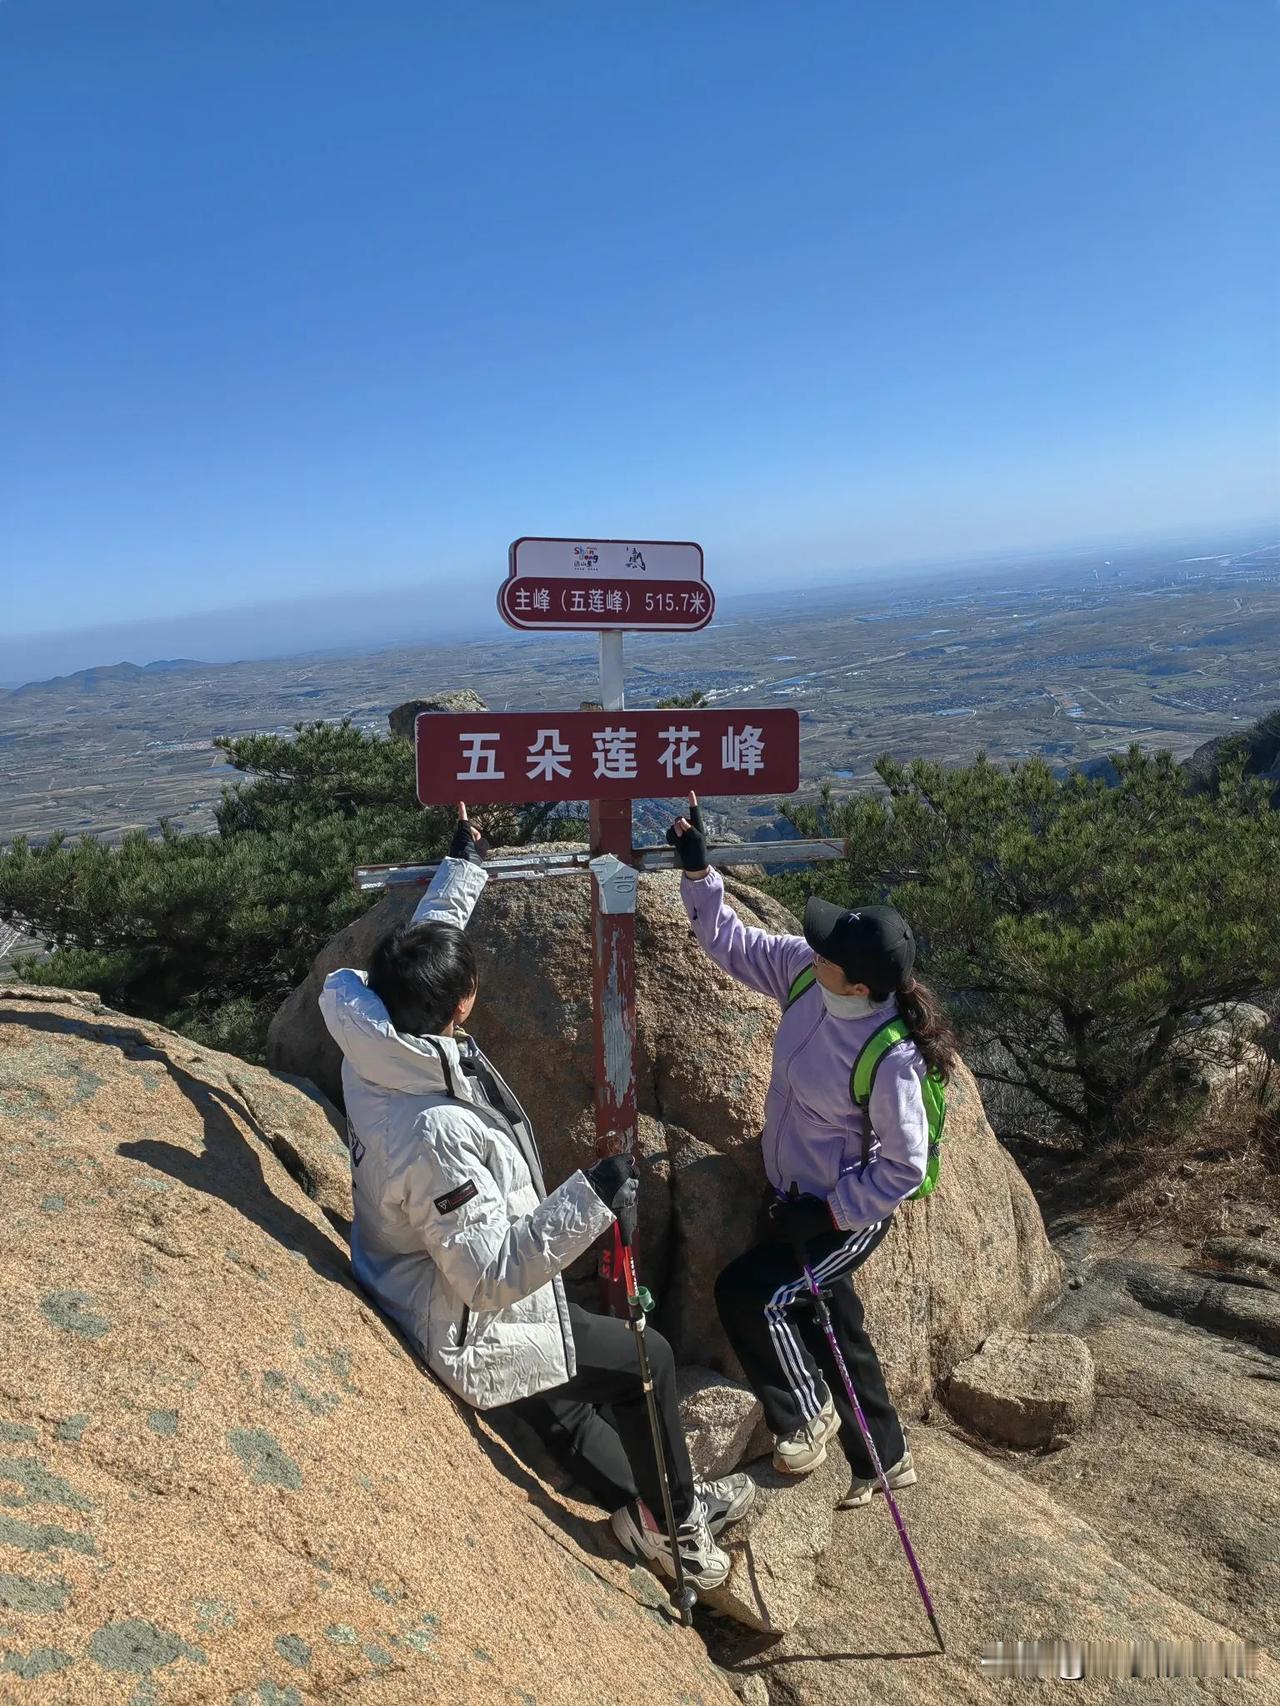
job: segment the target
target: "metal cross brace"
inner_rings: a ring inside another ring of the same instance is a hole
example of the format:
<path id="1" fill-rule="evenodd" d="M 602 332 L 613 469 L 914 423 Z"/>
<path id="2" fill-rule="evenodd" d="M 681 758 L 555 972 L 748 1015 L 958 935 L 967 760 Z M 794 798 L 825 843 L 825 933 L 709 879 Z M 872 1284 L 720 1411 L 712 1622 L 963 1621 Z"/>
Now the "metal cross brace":
<path id="1" fill-rule="evenodd" d="M 716 866 L 810 864 L 844 857 L 844 842 L 834 839 L 812 839 L 762 843 L 737 843 L 708 846 L 709 861 Z M 594 854 L 579 851 L 562 853 L 534 853 L 506 855 L 487 859 L 485 869 L 493 881 L 527 881 L 553 877 L 590 875 Z M 435 864 L 415 865 L 387 865 L 359 866 L 355 872 L 355 887 L 364 893 L 405 885 L 426 885 L 439 867 Z M 679 868 L 672 848 L 654 846 L 631 849 L 630 863 L 640 874 Z"/>

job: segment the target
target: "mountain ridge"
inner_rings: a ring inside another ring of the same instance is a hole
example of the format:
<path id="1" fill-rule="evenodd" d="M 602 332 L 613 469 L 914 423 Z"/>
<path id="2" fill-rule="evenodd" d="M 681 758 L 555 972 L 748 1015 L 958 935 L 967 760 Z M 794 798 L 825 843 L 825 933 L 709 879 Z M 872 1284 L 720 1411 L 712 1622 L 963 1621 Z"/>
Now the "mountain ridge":
<path id="1" fill-rule="evenodd" d="M 125 660 L 117 664 L 93 666 L 64 675 L 24 683 L 10 690 L 8 696 L 12 698 L 30 697 L 56 691 L 78 690 L 84 692 L 96 692 L 99 686 L 144 680 L 155 676 L 176 674 L 210 667 L 199 660 L 187 658 L 155 660 L 141 666 Z"/>

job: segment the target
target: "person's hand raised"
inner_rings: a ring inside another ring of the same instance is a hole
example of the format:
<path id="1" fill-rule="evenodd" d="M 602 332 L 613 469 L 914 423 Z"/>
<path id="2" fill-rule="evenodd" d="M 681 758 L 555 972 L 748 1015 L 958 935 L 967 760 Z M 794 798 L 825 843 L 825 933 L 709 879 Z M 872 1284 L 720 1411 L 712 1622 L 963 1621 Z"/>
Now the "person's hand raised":
<path id="1" fill-rule="evenodd" d="M 708 866 L 705 838 L 701 814 L 695 793 L 688 794 L 688 812 L 677 818 L 667 832 L 666 839 L 675 851 L 681 867 L 686 876 L 699 879 L 707 874 Z"/>
<path id="2" fill-rule="evenodd" d="M 449 857 L 482 865 L 490 850 L 480 828 L 469 821 L 465 801 L 457 803 L 459 820 L 448 850 Z"/>

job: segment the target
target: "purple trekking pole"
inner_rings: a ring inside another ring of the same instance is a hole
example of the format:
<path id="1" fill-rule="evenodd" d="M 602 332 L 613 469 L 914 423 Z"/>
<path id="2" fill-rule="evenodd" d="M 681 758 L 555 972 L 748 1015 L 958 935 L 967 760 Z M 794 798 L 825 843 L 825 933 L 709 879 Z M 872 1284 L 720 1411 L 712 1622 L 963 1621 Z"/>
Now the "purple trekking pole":
<path id="1" fill-rule="evenodd" d="M 809 1285 L 812 1300 L 845 1387 L 862 1437 L 893 1518 L 901 1542 L 940 1650 L 945 1653 L 945 1645 L 934 1606 L 895 1499 L 891 1490 L 835 1334 L 824 1292 L 819 1287 L 807 1262 L 803 1270 Z"/>

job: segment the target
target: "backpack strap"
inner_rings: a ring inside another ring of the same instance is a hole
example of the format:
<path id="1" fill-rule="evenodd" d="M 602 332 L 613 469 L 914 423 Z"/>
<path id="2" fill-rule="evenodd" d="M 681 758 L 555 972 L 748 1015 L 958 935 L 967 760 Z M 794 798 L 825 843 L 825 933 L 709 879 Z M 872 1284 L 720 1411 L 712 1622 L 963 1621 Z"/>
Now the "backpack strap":
<path id="1" fill-rule="evenodd" d="M 864 1043 L 855 1061 L 851 1079 L 851 1095 L 856 1106 L 866 1108 L 869 1103 L 877 1071 L 885 1055 L 894 1047 L 910 1038 L 911 1033 L 906 1021 L 897 1015 L 880 1026 Z"/>
<path id="2" fill-rule="evenodd" d="M 862 1156 L 862 1164 L 865 1169 L 869 1159 L 873 1135 L 869 1111 L 869 1104 L 877 1072 L 886 1054 L 900 1043 L 909 1039 L 911 1032 L 906 1022 L 899 1014 L 880 1026 L 863 1044 L 855 1061 L 851 1077 L 851 1098 L 855 1106 L 865 1111 Z"/>
<path id="3" fill-rule="evenodd" d="M 793 981 L 789 989 L 783 1009 L 785 1013 L 795 1001 L 816 983 L 815 967 L 811 964 L 802 970 Z"/>

